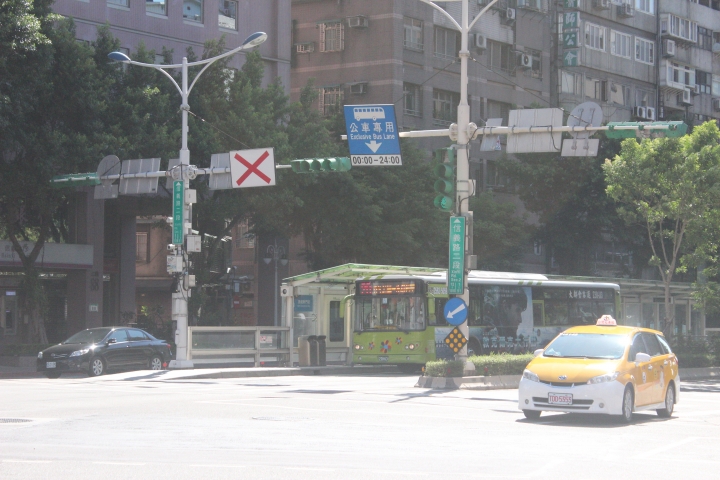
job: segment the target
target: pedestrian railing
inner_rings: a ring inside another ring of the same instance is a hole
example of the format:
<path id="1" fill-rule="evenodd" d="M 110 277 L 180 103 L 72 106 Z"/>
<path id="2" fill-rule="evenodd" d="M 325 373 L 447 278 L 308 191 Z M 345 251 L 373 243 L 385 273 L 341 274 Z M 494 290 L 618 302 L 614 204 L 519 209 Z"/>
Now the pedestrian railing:
<path id="1" fill-rule="evenodd" d="M 189 327 L 188 342 L 188 359 L 192 360 L 194 364 L 245 364 L 256 367 L 289 365 L 291 356 L 289 337 L 290 327 L 277 327 L 257 326 L 255 327 Z"/>

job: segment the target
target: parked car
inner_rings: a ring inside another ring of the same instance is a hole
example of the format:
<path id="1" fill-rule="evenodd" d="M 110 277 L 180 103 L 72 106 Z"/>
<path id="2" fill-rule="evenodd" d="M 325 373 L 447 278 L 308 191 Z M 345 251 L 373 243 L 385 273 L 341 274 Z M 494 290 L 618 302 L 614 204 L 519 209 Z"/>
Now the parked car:
<path id="1" fill-rule="evenodd" d="M 49 378 L 58 378 L 63 372 L 78 371 L 86 371 L 91 376 L 99 376 L 112 369 L 143 369 L 160 370 L 166 368 L 172 356 L 171 345 L 167 342 L 156 338 L 141 329 L 122 327 L 100 327 L 80 331 L 63 342 L 37 353 L 37 370 L 44 373 Z"/>
<path id="2" fill-rule="evenodd" d="M 625 422 L 631 422 L 634 412 L 642 410 L 655 410 L 660 417 L 670 417 L 679 398 L 680 384 L 678 361 L 661 332 L 652 329 L 616 325 L 616 321 L 611 316 L 602 316 L 595 326 L 581 326 L 570 328 L 559 335 L 543 350 L 536 351 L 536 357 L 527 366 L 520 381 L 518 407 L 528 419 L 537 419 L 543 411 L 578 412 L 617 415 Z"/>

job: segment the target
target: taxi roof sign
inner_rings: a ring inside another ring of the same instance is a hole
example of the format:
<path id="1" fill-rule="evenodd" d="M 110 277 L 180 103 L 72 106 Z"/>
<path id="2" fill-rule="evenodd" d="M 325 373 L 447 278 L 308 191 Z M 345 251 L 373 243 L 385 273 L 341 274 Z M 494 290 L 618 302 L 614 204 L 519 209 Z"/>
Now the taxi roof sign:
<path id="1" fill-rule="evenodd" d="M 617 322 L 616 321 L 611 315 L 602 315 L 597 321 L 596 325 L 601 326 L 617 326 Z"/>

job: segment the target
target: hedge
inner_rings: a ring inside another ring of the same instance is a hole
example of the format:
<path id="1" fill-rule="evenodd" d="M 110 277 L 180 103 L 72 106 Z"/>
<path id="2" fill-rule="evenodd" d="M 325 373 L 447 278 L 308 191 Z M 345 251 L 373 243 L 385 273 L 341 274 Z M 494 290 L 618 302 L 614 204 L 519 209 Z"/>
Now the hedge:
<path id="1" fill-rule="evenodd" d="M 493 354 L 486 356 L 472 356 L 467 359 L 475 365 L 475 375 L 479 376 L 516 375 L 521 375 L 527 364 L 534 358 L 533 354 L 514 355 L 504 353 L 500 354 Z M 424 375 L 434 377 L 463 377 L 464 363 L 458 360 L 440 360 L 427 362 Z"/>
<path id="2" fill-rule="evenodd" d="M 7 356 L 14 356 L 37 355 L 41 351 L 52 346 L 45 344 L 8 344 L 0 347 L 0 355 Z"/>
<path id="3" fill-rule="evenodd" d="M 714 366 L 717 366 L 716 357 L 706 353 L 677 353 L 679 368 L 702 368 Z"/>

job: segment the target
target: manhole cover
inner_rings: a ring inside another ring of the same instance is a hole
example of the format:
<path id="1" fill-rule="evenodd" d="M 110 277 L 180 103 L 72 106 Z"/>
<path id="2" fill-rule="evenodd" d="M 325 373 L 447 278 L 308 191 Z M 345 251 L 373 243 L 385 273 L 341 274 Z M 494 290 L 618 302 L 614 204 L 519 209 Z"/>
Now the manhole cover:
<path id="1" fill-rule="evenodd" d="M 0 423 L 23 423 L 30 422 L 33 420 L 28 419 L 8 418 L 0 418 Z"/>

